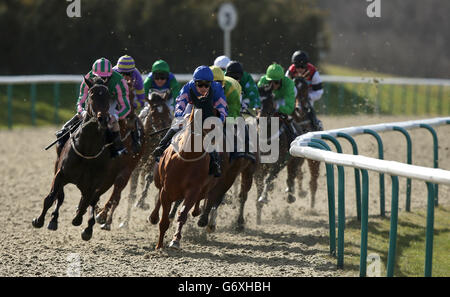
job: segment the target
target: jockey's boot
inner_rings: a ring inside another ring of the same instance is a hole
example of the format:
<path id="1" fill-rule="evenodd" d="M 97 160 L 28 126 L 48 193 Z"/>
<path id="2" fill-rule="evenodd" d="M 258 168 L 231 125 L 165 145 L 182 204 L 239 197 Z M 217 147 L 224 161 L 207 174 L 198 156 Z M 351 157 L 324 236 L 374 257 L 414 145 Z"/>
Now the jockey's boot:
<path id="1" fill-rule="evenodd" d="M 159 161 L 160 156 L 161 157 L 165 150 L 170 144 L 172 137 L 180 130 L 178 129 L 171 128 L 171 130 L 170 128 L 164 137 L 163 137 L 158 145 L 152 153 L 152 154 L 156 160 L 157 161 Z"/>
<path id="2" fill-rule="evenodd" d="M 123 155 L 127 153 L 127 150 L 123 143 L 121 139 L 120 132 L 118 131 L 116 132 L 112 132 L 111 135 L 113 140 L 111 141 L 113 142 L 111 150 L 111 158 L 115 158 L 119 156 Z"/>
<path id="3" fill-rule="evenodd" d="M 136 120 L 135 124 L 135 128 L 132 132 L 131 130 L 131 135 L 133 142 L 133 151 L 134 153 L 138 153 L 141 149 L 142 145 L 141 140 L 141 135 L 137 119 Z"/>
<path id="4" fill-rule="evenodd" d="M 313 127 L 315 131 L 321 131 L 323 130 L 323 126 L 322 123 L 317 117 L 314 109 L 311 107 L 308 113 L 312 123 Z"/>
<path id="5" fill-rule="evenodd" d="M 63 146 L 70 136 L 67 133 L 63 138 L 62 136 L 72 128 L 72 126 L 80 120 L 80 118 L 78 114 L 75 114 L 72 118 L 63 125 L 62 129 L 56 132 L 55 134 L 57 138 L 58 140 L 59 138 L 58 144 L 59 146 Z"/>
<path id="6" fill-rule="evenodd" d="M 210 154 L 210 159 L 211 159 L 210 163 L 210 167 L 209 174 L 211 174 L 215 177 L 220 177 L 222 172 L 221 171 L 221 167 L 218 153 L 216 151 L 212 151 Z"/>

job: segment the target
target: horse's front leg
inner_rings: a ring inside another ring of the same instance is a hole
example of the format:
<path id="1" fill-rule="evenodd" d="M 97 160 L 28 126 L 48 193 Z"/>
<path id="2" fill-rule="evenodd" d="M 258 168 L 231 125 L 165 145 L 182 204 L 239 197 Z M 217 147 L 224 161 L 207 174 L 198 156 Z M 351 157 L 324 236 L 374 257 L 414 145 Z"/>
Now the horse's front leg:
<path id="1" fill-rule="evenodd" d="M 287 164 L 287 181 L 286 179 L 287 188 L 285 192 L 288 194 L 287 201 L 289 203 L 294 203 L 296 199 L 294 195 L 295 191 L 295 185 L 296 173 L 298 172 L 298 168 L 300 163 L 298 158 L 290 158 L 289 162 Z"/>
<path id="2" fill-rule="evenodd" d="M 310 171 L 311 176 L 310 183 L 310 188 L 311 198 L 310 207 L 313 208 L 315 207 L 315 199 L 316 193 L 318 186 L 318 181 L 320 170 L 320 162 L 312 160 L 308 160 L 308 163 Z"/>
<path id="3" fill-rule="evenodd" d="M 50 222 L 49 223 L 47 228 L 54 231 L 57 230 L 58 226 L 58 224 L 59 210 L 62 205 L 64 201 L 64 190 L 62 189 L 57 195 L 57 204 L 52 214 L 52 218 Z"/>
<path id="4" fill-rule="evenodd" d="M 299 160 L 299 164 L 297 167 L 297 172 L 296 176 L 298 189 L 297 192 L 299 197 L 302 198 L 306 197 L 307 193 L 308 192 L 303 189 L 303 182 L 304 174 L 302 169 L 302 165 L 304 164 L 305 159 L 303 158 L 296 158 Z"/>
<path id="5" fill-rule="evenodd" d="M 114 186 L 113 192 L 109 201 L 111 201 L 110 206 L 111 206 L 109 214 L 107 216 L 106 221 L 103 225 L 102 223 L 101 229 L 109 231 L 111 228 L 112 220 L 114 212 L 120 201 L 121 197 L 121 193 L 122 191 L 125 187 L 126 186 L 131 174 L 131 170 L 126 170 L 126 171 L 117 177 L 115 181 Z"/>
<path id="6" fill-rule="evenodd" d="M 42 211 L 39 217 L 32 220 L 32 223 L 33 227 L 37 228 L 41 228 L 44 224 L 45 216 L 48 210 L 54 202 L 58 194 L 62 190 L 64 186 L 63 177 L 61 170 L 58 170 L 55 175 L 53 181 L 52 186 L 50 192 L 46 197 L 44 200 L 43 207 Z"/>
<path id="7" fill-rule="evenodd" d="M 182 248 L 180 243 L 182 236 L 181 234 L 183 225 L 186 223 L 189 211 L 194 205 L 200 194 L 196 193 L 191 193 L 184 199 L 182 208 L 179 213 L 177 220 L 178 223 L 177 230 L 173 238 L 173 239 L 169 245 L 170 248 L 178 249 Z"/>
<path id="8" fill-rule="evenodd" d="M 239 214 L 238 216 L 236 230 L 241 232 L 244 228 L 245 223 L 244 216 L 244 207 L 248 197 L 248 192 L 250 191 L 252 184 L 253 179 L 253 175 L 252 171 L 248 168 L 242 172 L 241 175 L 241 184 L 239 196 L 239 203 L 240 201 L 239 210 Z"/>

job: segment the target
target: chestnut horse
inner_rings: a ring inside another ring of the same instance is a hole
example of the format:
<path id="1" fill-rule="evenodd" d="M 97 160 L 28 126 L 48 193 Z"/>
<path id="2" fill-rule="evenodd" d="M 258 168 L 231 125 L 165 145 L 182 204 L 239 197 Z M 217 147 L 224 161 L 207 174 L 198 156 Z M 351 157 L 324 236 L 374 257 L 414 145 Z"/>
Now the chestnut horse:
<path id="1" fill-rule="evenodd" d="M 162 92 L 154 91 L 149 94 L 149 99 L 146 99 L 149 104 L 149 108 L 148 113 L 141 118 L 144 124 L 144 134 L 145 142 L 147 147 L 136 168 L 133 172 L 130 179 L 130 190 L 126 217 L 120 225 L 121 228 L 127 228 L 131 215 L 131 209 L 136 199 L 136 193 L 139 179 L 140 179 L 140 183 L 143 188 L 140 199 L 135 206 L 145 210 L 151 206 L 144 202 L 150 186 L 153 181 L 153 169 L 155 165 L 155 159 L 151 153 L 159 143 L 165 132 L 166 128 L 170 127 L 171 121 L 171 113 L 167 103 L 169 92 Z"/>
<path id="2" fill-rule="evenodd" d="M 112 184 L 112 180 L 105 179 L 112 163 L 109 150 L 105 149 L 111 144 L 106 141 L 107 126 L 109 117 L 109 104 L 111 96 L 107 87 L 101 78 L 95 78 L 93 82 L 84 77 L 84 81 L 89 88 L 88 97 L 86 104 L 86 112 L 78 129 L 72 134 L 62 148 L 57 147 L 57 159 L 55 165 L 55 173 L 50 192 L 44 200 L 43 210 L 38 218 L 33 219 L 32 224 L 35 228 L 41 228 L 44 223 L 46 213 L 56 199 L 57 204 L 47 229 L 57 230 L 58 224 L 59 210 L 64 200 L 64 186 L 69 183 L 75 184 L 80 190 L 82 195 L 78 206 L 76 215 L 72 222 L 75 227 L 81 225 L 83 216 L 90 205 L 90 215 L 87 228 L 81 234 L 83 240 L 88 240 L 92 237 L 93 227 L 95 223 L 94 209 L 100 197 Z"/>
<path id="3" fill-rule="evenodd" d="M 202 115 L 201 123 L 207 118 L 216 114 L 212 104 L 212 91 L 210 90 L 207 96 L 198 98 L 191 92 L 191 99 L 194 107 L 190 115 L 187 127 L 181 133 L 178 147 L 181 149 L 176 149 L 173 143 L 166 149 L 158 164 L 155 167 L 154 177 L 155 185 L 159 190 L 159 197 L 149 219 L 152 224 L 156 224 L 159 219 L 159 209 L 162 204 L 162 215 L 159 225 L 160 232 L 158 243 L 155 249 L 159 249 L 163 247 L 164 236 L 170 224 L 169 213 L 172 203 L 178 200 L 183 200 L 183 205 L 177 219 L 178 224 L 176 234 L 168 247 L 179 249 L 180 245 L 182 227 L 185 223 L 190 209 L 195 205 L 192 215 L 196 216 L 200 214 L 199 204 L 201 199 L 205 197 L 213 183 L 210 182 L 215 178 L 209 174 L 210 157 L 203 147 L 203 139 L 208 131 L 202 127 L 202 132 L 200 136 L 195 133 L 194 125 L 195 119 L 199 120 L 200 112 Z M 201 150 L 195 150 L 195 142 L 201 141 Z"/>

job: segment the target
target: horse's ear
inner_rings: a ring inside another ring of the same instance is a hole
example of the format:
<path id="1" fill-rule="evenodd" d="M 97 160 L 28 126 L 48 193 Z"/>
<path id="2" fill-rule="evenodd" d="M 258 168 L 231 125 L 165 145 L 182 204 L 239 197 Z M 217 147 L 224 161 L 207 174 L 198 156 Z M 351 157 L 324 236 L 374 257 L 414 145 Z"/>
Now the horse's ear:
<path id="1" fill-rule="evenodd" d="M 88 78 L 87 79 L 84 75 L 83 80 L 84 78 L 84 82 L 88 87 L 89 89 L 93 87 L 92 86 L 95 84 Z"/>

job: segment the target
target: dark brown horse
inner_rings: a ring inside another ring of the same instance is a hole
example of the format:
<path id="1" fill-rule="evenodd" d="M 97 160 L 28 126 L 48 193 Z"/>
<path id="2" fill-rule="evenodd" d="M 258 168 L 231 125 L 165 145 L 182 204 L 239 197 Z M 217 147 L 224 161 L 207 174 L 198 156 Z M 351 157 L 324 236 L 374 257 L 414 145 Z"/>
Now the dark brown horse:
<path id="1" fill-rule="evenodd" d="M 56 199 L 57 204 L 47 229 L 56 230 L 58 226 L 59 209 L 64 201 L 64 186 L 69 183 L 75 184 L 80 190 L 82 195 L 78 207 L 76 215 L 72 222 L 75 227 L 81 225 L 83 216 L 90 205 L 90 215 L 87 228 L 82 231 L 82 239 L 88 240 L 92 237 L 93 227 L 95 223 L 94 209 L 101 195 L 112 185 L 112 180 L 106 179 L 112 163 L 109 150 L 106 148 L 110 145 L 106 138 L 107 125 L 109 117 L 109 104 L 111 96 L 102 79 L 98 78 L 91 81 L 85 77 L 84 81 L 89 88 L 89 95 L 86 104 L 86 112 L 82 119 L 82 123 L 65 144 L 62 148 L 57 147 L 57 158 L 55 166 L 55 173 L 50 192 L 44 200 L 43 210 L 38 218 L 33 219 L 32 224 L 35 228 L 41 228 L 44 223 L 46 213 Z"/>
<path id="2" fill-rule="evenodd" d="M 271 128 L 269 125 L 267 134 L 269 138 L 278 137 L 279 141 L 279 160 L 274 163 L 266 163 L 261 165 L 255 175 L 255 182 L 257 189 L 257 224 L 261 224 L 261 214 L 263 205 L 268 203 L 268 194 L 274 189 L 274 181 L 280 171 L 287 166 L 287 177 L 286 181 L 287 187 L 286 191 L 287 195 L 287 202 L 292 203 L 296 201 L 295 192 L 295 180 L 297 179 L 299 187 L 298 194 L 300 197 L 304 197 L 305 193 L 302 189 L 303 174 L 301 169 L 304 159 L 291 157 L 289 153 L 290 145 L 294 135 L 299 135 L 309 131 L 313 131 L 313 125 L 306 112 L 306 108 L 303 108 L 294 115 L 296 118 L 295 124 L 289 117 L 280 114 L 276 111 L 273 98 L 270 94 L 262 94 L 262 108 L 259 116 L 267 117 L 270 125 L 270 117 L 279 117 L 280 123 L 280 129 L 277 135 L 270 135 Z M 308 160 L 311 176 L 310 184 L 311 200 L 311 208 L 314 207 L 316 191 L 317 191 L 317 180 L 319 176 L 319 167 L 320 163 L 316 161 Z M 304 106 L 307 101 L 307 86 L 303 84 L 304 86 L 298 93 L 296 100 L 300 100 L 301 105 Z"/>
<path id="3" fill-rule="evenodd" d="M 169 247 L 180 249 L 181 232 L 191 208 L 195 205 L 192 215 L 196 216 L 200 214 L 199 203 L 208 193 L 212 184 L 211 182 L 214 178 L 209 172 L 210 157 L 203 147 L 203 139 L 208 131 L 202 127 L 201 130 L 201 135 L 196 135 L 194 125 L 196 119 L 199 123 L 200 111 L 202 115 L 201 124 L 208 117 L 215 115 L 215 111 L 212 104 L 212 91 L 210 90 L 208 96 L 199 98 L 192 94 L 190 95 L 193 102 L 194 108 L 190 115 L 187 127 L 180 135 L 178 149 L 172 144 L 167 148 L 155 168 L 154 179 L 155 185 L 159 190 L 159 198 L 149 218 L 152 224 L 156 224 L 159 219 L 159 209 L 162 205 L 162 216 L 159 223 L 160 233 L 158 242 L 156 249 L 162 248 L 165 233 L 170 225 L 169 214 L 172 203 L 178 200 L 183 200 L 183 205 L 178 215 L 177 221 L 178 223 L 177 231 Z M 201 141 L 200 149 L 195 149 L 197 141 Z"/>
<path id="4" fill-rule="evenodd" d="M 150 207 L 145 201 L 150 186 L 153 181 L 153 170 L 155 163 L 155 159 L 151 153 L 159 143 L 164 134 L 166 128 L 170 127 L 171 121 L 171 113 L 167 103 L 169 92 L 162 92 L 154 91 L 149 94 L 149 99 L 146 99 L 149 105 L 147 114 L 142 116 L 141 121 L 143 121 L 144 129 L 144 140 L 147 147 L 136 168 L 133 172 L 130 179 L 130 190 L 126 217 L 120 225 L 123 228 L 127 228 L 131 215 L 131 209 L 136 199 L 136 193 L 139 179 L 140 177 L 140 183 L 143 189 L 139 200 L 135 206 L 145 210 Z"/>
<path id="5" fill-rule="evenodd" d="M 222 167 L 224 172 L 220 178 L 215 180 L 215 184 L 208 193 L 204 208 L 198 222 L 198 226 L 202 227 L 207 226 L 207 231 L 214 232 L 216 227 L 216 220 L 218 208 L 223 201 L 226 193 L 231 187 L 240 175 L 240 184 L 239 199 L 240 207 L 235 229 L 238 231 L 243 231 L 245 223 L 244 216 L 244 206 L 251 188 L 254 174 L 259 164 L 259 152 L 250 153 L 248 148 L 243 152 L 235 151 L 232 155 L 233 160 L 230 162 L 228 157 L 224 159 Z M 231 155 L 227 153 L 226 156 Z"/>
<path id="6" fill-rule="evenodd" d="M 110 231 L 114 212 L 120 201 L 122 191 L 126 186 L 134 169 L 135 169 L 142 155 L 149 149 L 145 139 L 140 138 L 141 147 L 137 149 L 135 141 L 131 136 L 133 132 L 136 135 L 144 135 L 143 125 L 141 121 L 134 112 L 134 106 L 126 119 L 119 121 L 120 125 L 120 133 L 125 146 L 127 149 L 128 153 L 118 158 L 114 159 L 109 170 L 107 178 L 113 180 L 114 187 L 112 195 L 105 205 L 103 209 L 98 209 L 96 219 L 99 224 L 102 224 L 101 229 Z M 131 107 L 134 98 L 134 94 L 131 81 L 128 81 Z"/>

